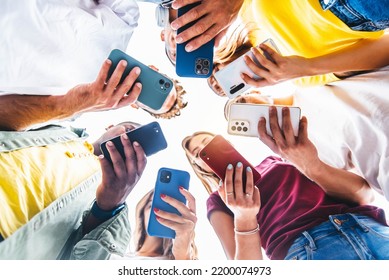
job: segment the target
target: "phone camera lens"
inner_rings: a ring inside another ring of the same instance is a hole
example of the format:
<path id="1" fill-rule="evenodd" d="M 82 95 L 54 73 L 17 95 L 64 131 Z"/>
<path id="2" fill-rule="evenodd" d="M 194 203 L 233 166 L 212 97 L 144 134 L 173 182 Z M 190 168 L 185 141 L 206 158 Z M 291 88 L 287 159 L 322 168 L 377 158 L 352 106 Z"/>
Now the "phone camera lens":
<path id="1" fill-rule="evenodd" d="M 209 61 L 208 60 L 204 60 L 203 63 L 204 66 L 209 66 Z"/>
<path id="2" fill-rule="evenodd" d="M 209 73 L 209 69 L 207 68 L 203 68 L 202 70 L 202 74 L 207 75 Z"/>
<path id="3" fill-rule="evenodd" d="M 201 156 L 205 157 L 207 155 L 205 154 L 207 153 L 203 152 L 202 151 Z"/>
<path id="4" fill-rule="evenodd" d="M 235 131 L 237 129 L 235 128 L 237 127 L 233 126 L 231 127 L 232 131 Z"/>
<path id="5" fill-rule="evenodd" d="M 243 127 L 243 131 L 246 132 L 248 131 L 248 128 L 247 127 Z"/>
<path id="6" fill-rule="evenodd" d="M 238 126 L 240 127 L 237 127 L 237 130 L 240 131 L 242 130 L 242 127 Z"/>
<path id="7" fill-rule="evenodd" d="M 162 85 L 166 82 L 162 79 L 160 79 L 159 82 L 160 85 Z"/>
<path id="8" fill-rule="evenodd" d="M 171 84 L 169 82 L 165 82 L 164 86 L 166 87 L 164 88 L 170 88 Z"/>
<path id="9" fill-rule="evenodd" d="M 202 65 L 200 64 L 196 64 L 196 68 L 197 70 L 201 70 L 202 69 Z"/>
<path id="10" fill-rule="evenodd" d="M 160 181 L 163 183 L 169 183 L 171 179 L 171 172 L 166 170 L 164 170 L 161 172 Z"/>

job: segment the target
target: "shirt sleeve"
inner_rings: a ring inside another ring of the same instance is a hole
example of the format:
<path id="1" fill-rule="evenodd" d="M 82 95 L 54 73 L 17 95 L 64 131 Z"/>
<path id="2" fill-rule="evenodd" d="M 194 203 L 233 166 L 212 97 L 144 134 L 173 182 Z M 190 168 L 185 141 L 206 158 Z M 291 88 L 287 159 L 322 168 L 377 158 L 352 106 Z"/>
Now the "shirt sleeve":
<path id="1" fill-rule="evenodd" d="M 209 220 L 210 218 L 210 214 L 214 211 L 220 211 L 225 213 L 233 217 L 233 213 L 232 212 L 225 204 L 219 195 L 217 191 L 211 194 L 207 200 L 206 204 L 207 206 L 207 216 Z"/>

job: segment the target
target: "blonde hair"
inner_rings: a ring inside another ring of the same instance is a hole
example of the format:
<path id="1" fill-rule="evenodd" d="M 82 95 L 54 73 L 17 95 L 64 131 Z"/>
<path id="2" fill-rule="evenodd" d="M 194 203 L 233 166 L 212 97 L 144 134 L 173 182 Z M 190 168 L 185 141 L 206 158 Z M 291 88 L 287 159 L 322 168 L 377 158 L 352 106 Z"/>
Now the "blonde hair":
<path id="1" fill-rule="evenodd" d="M 217 176 L 217 175 L 212 172 L 208 172 L 201 168 L 194 160 L 189 150 L 189 144 L 193 137 L 203 134 L 212 136 L 214 138 L 215 134 L 208 132 L 203 131 L 199 131 L 194 133 L 190 136 L 185 137 L 182 141 L 182 147 L 184 150 L 187 158 L 195 173 L 202 183 L 209 195 L 210 194 L 218 187 L 218 185 L 220 180 Z"/>
<path id="2" fill-rule="evenodd" d="M 134 237 L 135 251 L 139 251 L 142 247 L 145 241 L 147 234 L 146 230 L 145 217 L 145 210 L 148 203 L 152 200 L 154 192 L 154 188 L 152 190 L 145 194 L 142 199 L 138 203 L 135 212 L 136 223 Z M 161 238 L 162 242 L 158 252 L 161 256 L 166 256 L 168 259 L 173 260 L 175 259 L 173 253 L 173 243 L 172 239 L 166 238 Z M 194 241 L 194 235 L 191 243 L 192 253 L 192 259 L 198 259 L 198 251 Z"/>
<path id="3" fill-rule="evenodd" d="M 183 95 L 187 93 L 186 92 L 179 81 L 174 79 L 173 82 L 175 87 L 176 93 L 176 99 L 173 105 L 169 110 L 169 111 L 162 113 L 155 113 L 145 110 L 147 112 L 151 115 L 156 118 L 170 119 L 181 115 L 181 109 L 185 108 L 187 106 L 187 102 L 183 100 Z"/>

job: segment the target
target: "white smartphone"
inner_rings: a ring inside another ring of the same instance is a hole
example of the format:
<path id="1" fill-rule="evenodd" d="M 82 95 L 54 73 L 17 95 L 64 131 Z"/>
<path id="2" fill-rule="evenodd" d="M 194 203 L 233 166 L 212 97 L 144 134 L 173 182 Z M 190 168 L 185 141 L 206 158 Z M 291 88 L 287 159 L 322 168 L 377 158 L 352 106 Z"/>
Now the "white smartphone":
<path id="1" fill-rule="evenodd" d="M 251 74 L 254 79 L 262 79 L 262 78 L 254 74 L 247 65 L 244 60 L 244 56 L 247 55 L 252 58 L 255 63 L 261 67 L 260 63 L 256 59 L 253 53 L 249 49 L 249 51 L 245 53 L 236 59 L 225 67 L 221 69 L 214 74 L 215 78 L 220 86 L 223 90 L 226 95 L 231 99 L 242 94 L 253 86 L 246 84 L 244 80 L 240 76 L 241 73 Z M 272 39 L 268 39 L 263 42 L 279 53 L 279 51 Z M 263 52 L 264 56 L 269 60 L 274 61 L 271 57 L 267 52 Z"/>
<path id="2" fill-rule="evenodd" d="M 258 130 L 257 128 L 259 119 L 263 116 L 266 120 L 266 129 L 268 134 L 272 136 L 269 123 L 269 107 L 274 105 L 253 104 L 245 103 L 235 103 L 231 105 L 228 121 L 228 133 L 233 135 L 237 135 L 254 137 L 258 137 Z M 298 132 L 301 110 L 299 107 L 291 106 L 287 106 L 290 110 L 291 119 L 294 135 L 297 136 Z M 286 106 L 274 106 L 277 108 L 277 112 L 278 120 L 280 127 L 282 127 L 282 107 Z"/>

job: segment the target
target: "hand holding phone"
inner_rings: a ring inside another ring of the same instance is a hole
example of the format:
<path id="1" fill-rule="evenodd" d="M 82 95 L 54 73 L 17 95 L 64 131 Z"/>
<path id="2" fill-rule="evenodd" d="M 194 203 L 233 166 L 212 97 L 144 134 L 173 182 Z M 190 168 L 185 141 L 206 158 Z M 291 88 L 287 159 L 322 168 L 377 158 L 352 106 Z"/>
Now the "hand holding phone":
<path id="1" fill-rule="evenodd" d="M 214 38 L 212 40 L 203 45 L 199 48 L 191 52 L 188 52 L 184 49 L 188 42 L 182 43 L 176 45 L 176 72 L 178 76 L 182 77 L 205 78 L 209 77 L 212 73 L 213 67 L 213 58 Z M 197 3 L 190 4 L 178 9 L 178 17 L 179 17 L 186 13 L 196 6 L 200 5 L 201 2 L 195 2 Z M 194 21 L 177 30 L 177 34 L 179 34 L 195 24 L 198 21 Z"/>
<path id="2" fill-rule="evenodd" d="M 243 164 L 243 168 L 246 169 L 249 165 L 252 170 L 255 186 L 259 183 L 261 176 L 249 162 L 228 142 L 225 138 L 220 135 L 216 135 L 199 153 L 200 157 L 215 173 L 220 179 L 224 180 L 225 178 L 227 166 L 231 164 L 235 167 L 239 161 Z M 243 177 L 243 182 L 245 186 L 246 181 L 246 177 L 244 172 Z"/>
<path id="3" fill-rule="evenodd" d="M 269 119 L 269 107 L 272 106 L 276 107 L 277 111 L 278 119 L 279 126 L 282 127 L 282 108 L 286 106 L 278 106 L 261 104 L 239 103 L 232 103 L 230 109 L 228 120 L 228 128 L 227 132 L 230 134 L 243 136 L 258 137 L 258 122 L 262 116 L 266 119 L 266 130 L 268 135 L 272 136 Z M 301 111 L 299 107 L 292 106 L 288 106 L 290 113 L 291 121 L 294 135 L 297 137 L 298 133 Z"/>
<path id="4" fill-rule="evenodd" d="M 112 75 L 116 67 L 121 60 L 124 60 L 128 63 L 120 81 L 122 83 L 131 70 L 133 68 L 137 66 L 142 70 L 138 78 L 135 82 L 140 82 L 142 85 L 141 91 L 137 101 L 143 104 L 156 111 L 160 109 L 163 105 L 167 97 L 171 91 L 174 85 L 173 81 L 165 76 L 149 67 L 118 49 L 113 49 L 108 58 L 113 62 L 109 70 L 108 77 Z"/>
<path id="5" fill-rule="evenodd" d="M 190 176 L 188 172 L 181 170 L 173 169 L 164 167 L 159 169 L 155 186 L 151 209 L 150 214 L 149 222 L 147 227 L 147 231 L 150 236 L 155 236 L 165 238 L 176 238 L 176 232 L 171 228 L 161 224 L 157 219 L 155 211 L 162 211 L 170 213 L 180 216 L 182 215 L 179 210 L 163 200 L 162 196 L 167 196 L 176 200 L 186 205 L 186 198 L 179 192 L 179 186 L 187 190 L 189 189 Z"/>
<path id="6" fill-rule="evenodd" d="M 153 122 L 139 127 L 126 133 L 131 143 L 138 142 L 143 149 L 147 157 L 158 152 L 166 148 L 167 147 L 167 143 L 162 130 L 158 122 Z M 119 135 L 109 140 L 105 141 L 100 144 L 100 148 L 105 158 L 112 162 L 110 155 L 105 144 L 109 141 L 113 142 L 116 148 L 123 158 L 125 158 L 123 146 Z"/>
<path id="7" fill-rule="evenodd" d="M 258 80 L 263 78 L 256 75 L 251 70 L 247 65 L 244 59 L 246 55 L 250 57 L 255 63 L 261 67 L 260 63 L 256 59 L 254 55 L 251 50 L 250 50 L 245 53 L 233 61 L 225 67 L 221 69 L 214 74 L 215 78 L 220 86 L 223 90 L 226 95 L 231 99 L 240 95 L 245 92 L 253 86 L 246 83 L 241 77 L 241 73 L 245 73 L 249 75 L 254 79 Z M 266 44 L 279 53 L 279 51 L 272 39 L 268 39 L 261 44 Z M 263 53 L 265 57 L 269 60 L 274 62 L 271 56 L 265 51 Z"/>

